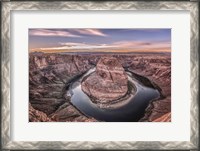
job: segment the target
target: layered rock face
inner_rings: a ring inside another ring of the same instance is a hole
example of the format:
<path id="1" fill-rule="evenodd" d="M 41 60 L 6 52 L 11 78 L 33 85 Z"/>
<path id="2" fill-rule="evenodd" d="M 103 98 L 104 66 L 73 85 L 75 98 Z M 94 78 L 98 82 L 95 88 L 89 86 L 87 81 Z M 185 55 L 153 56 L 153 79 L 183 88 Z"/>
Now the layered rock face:
<path id="1" fill-rule="evenodd" d="M 66 99 L 64 96 L 65 86 L 69 84 L 72 79 L 77 76 L 82 74 L 90 69 L 95 66 L 99 72 L 95 72 L 95 74 L 100 73 L 98 80 L 102 79 L 103 81 L 99 82 L 102 86 L 104 80 L 101 75 L 102 67 L 99 67 L 100 58 L 105 58 L 105 55 L 83 55 L 53 54 L 49 54 L 39 53 L 37 54 L 31 53 L 29 57 L 29 121 L 39 121 L 37 122 L 46 121 L 91 121 L 95 121 L 95 119 L 90 118 L 84 115 L 75 108 L 70 102 L 70 98 Z M 157 100 L 153 100 L 146 109 L 144 117 L 140 121 L 150 122 L 167 121 L 171 121 L 171 56 L 166 54 L 129 54 L 125 55 L 110 55 L 109 58 L 114 57 L 116 58 L 120 65 L 127 69 L 145 77 L 146 77 L 160 87 L 161 89 L 162 98 Z M 124 79 L 120 76 L 121 77 L 113 78 L 114 80 L 120 82 Z M 111 81 L 107 76 L 106 81 Z M 110 67 L 108 71 L 112 71 Z M 113 73 L 111 77 L 115 77 Z M 111 94 L 113 94 L 114 90 Z"/>
<path id="2" fill-rule="evenodd" d="M 33 108 L 31 104 L 29 102 L 29 122 L 51 122 L 52 120 L 44 113 Z"/>
<path id="3" fill-rule="evenodd" d="M 161 98 L 160 98 L 156 100 L 152 100 L 151 102 L 146 109 L 144 116 L 140 121 L 143 122 L 151 122 L 155 121 L 168 113 L 171 113 L 171 56 L 167 54 L 142 54 L 144 55 L 137 54 L 139 55 L 130 56 L 125 59 L 122 56 L 121 60 L 124 67 L 125 66 L 129 69 L 127 70 L 133 71 L 133 72 L 148 78 L 151 81 L 156 84 L 160 88 Z M 166 122 L 171 120 L 171 114 L 168 114 Z"/>
<path id="4" fill-rule="evenodd" d="M 33 53 L 31 53 L 29 57 L 29 104 L 30 102 L 29 109 L 29 122 L 54 121 L 94 121 L 94 119 L 89 118 L 84 115 L 77 110 L 74 106 L 70 104 L 70 100 L 65 98 L 64 97 L 65 87 L 73 78 L 82 74 L 93 66 L 89 62 L 89 57 L 87 56 L 66 55 L 56 54 Z M 64 111 L 65 117 L 63 114 Z"/>
<path id="5" fill-rule="evenodd" d="M 128 78 L 122 66 L 119 62 L 115 57 L 101 57 L 96 66 L 96 71 L 90 75 L 85 79 L 82 82 L 82 89 L 85 93 L 94 98 L 100 103 L 107 103 L 118 99 L 122 97 L 127 93 L 128 89 Z"/>
<path id="6" fill-rule="evenodd" d="M 171 122 L 171 112 L 167 113 L 160 117 L 152 121 L 155 122 Z"/>

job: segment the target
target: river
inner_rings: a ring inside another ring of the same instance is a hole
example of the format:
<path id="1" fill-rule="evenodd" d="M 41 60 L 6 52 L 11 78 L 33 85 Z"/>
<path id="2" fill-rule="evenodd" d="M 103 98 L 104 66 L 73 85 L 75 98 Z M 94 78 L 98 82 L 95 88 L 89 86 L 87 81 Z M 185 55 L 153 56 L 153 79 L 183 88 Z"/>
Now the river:
<path id="1" fill-rule="evenodd" d="M 101 121 L 114 122 L 136 122 L 143 117 L 146 108 L 150 102 L 151 100 L 156 99 L 160 97 L 160 94 L 158 90 L 154 88 L 146 86 L 139 81 L 134 78 L 134 74 L 128 71 L 126 72 L 128 75 L 128 79 L 131 84 L 135 87 L 136 91 L 134 95 L 130 95 L 128 99 L 128 101 L 121 106 L 116 108 L 99 108 L 96 104 L 92 102 L 88 96 L 82 91 L 81 86 L 81 82 L 84 77 L 89 75 L 90 74 L 95 71 L 95 67 L 91 69 L 82 76 L 75 81 L 71 83 L 69 88 L 68 91 L 68 95 L 70 95 L 72 104 L 84 114 L 89 117 L 92 117 L 96 119 Z"/>

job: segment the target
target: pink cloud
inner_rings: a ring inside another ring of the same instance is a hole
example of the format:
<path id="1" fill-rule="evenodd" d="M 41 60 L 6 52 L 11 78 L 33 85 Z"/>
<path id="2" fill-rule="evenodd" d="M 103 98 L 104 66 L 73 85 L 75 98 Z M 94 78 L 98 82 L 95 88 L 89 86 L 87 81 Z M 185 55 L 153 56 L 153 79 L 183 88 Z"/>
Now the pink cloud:
<path id="1" fill-rule="evenodd" d="M 83 50 L 91 49 L 95 49 L 93 50 L 97 49 L 101 49 L 112 48 L 114 47 L 112 45 L 100 44 L 94 44 L 78 43 L 74 43 L 69 42 L 65 43 L 60 43 L 61 46 L 57 47 L 41 48 L 39 49 L 42 50 L 78 50 L 85 49 Z"/>
<path id="2" fill-rule="evenodd" d="M 73 34 L 69 32 L 60 30 L 56 30 L 42 29 L 32 29 L 29 31 L 29 35 L 38 36 L 45 36 L 60 37 L 81 37 L 81 36 Z"/>
<path id="3" fill-rule="evenodd" d="M 171 47 L 171 43 L 167 42 L 154 42 L 138 41 L 119 41 L 121 42 L 116 42 L 112 44 L 114 46 L 120 48 L 128 48 L 143 49 L 150 49 L 165 48 L 169 48 Z"/>
<path id="4" fill-rule="evenodd" d="M 96 29 L 74 29 L 73 31 L 77 32 L 81 34 L 89 35 L 102 36 L 104 37 L 108 36 L 101 31 Z"/>
<path id="5" fill-rule="evenodd" d="M 155 42 L 137 41 L 118 41 L 120 42 L 116 42 L 109 44 L 100 44 L 82 43 L 69 42 L 63 43 L 58 43 L 61 45 L 57 47 L 41 48 L 38 49 L 40 50 L 48 51 L 51 50 L 56 50 L 75 51 L 85 51 L 90 50 L 94 51 L 97 50 L 112 51 L 116 51 L 120 50 L 125 51 L 149 51 L 160 50 L 169 51 L 171 46 L 171 43 L 167 42 Z"/>
<path id="6" fill-rule="evenodd" d="M 102 30 L 94 29 L 72 29 L 68 31 L 60 30 L 43 29 L 32 29 L 30 30 L 29 31 L 29 35 L 36 36 L 42 36 L 49 37 L 47 36 L 54 37 L 83 37 L 79 34 L 88 35 L 103 36 L 103 37 L 108 36 L 101 31 Z"/>

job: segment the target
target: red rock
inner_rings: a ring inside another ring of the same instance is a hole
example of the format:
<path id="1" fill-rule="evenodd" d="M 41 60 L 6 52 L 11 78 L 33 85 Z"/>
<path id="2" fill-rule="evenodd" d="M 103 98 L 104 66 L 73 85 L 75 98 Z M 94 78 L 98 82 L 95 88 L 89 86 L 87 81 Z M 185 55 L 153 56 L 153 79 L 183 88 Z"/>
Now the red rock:
<path id="1" fill-rule="evenodd" d="M 52 120 L 62 122 L 93 122 L 97 121 L 93 118 L 87 117 L 84 115 L 73 106 L 68 102 L 65 103 L 58 108 L 54 113 L 49 116 Z"/>
<path id="2" fill-rule="evenodd" d="M 92 120 L 81 113 L 78 113 L 76 108 L 69 104 L 65 113 L 59 108 L 66 102 L 70 101 L 63 98 L 63 89 L 70 79 L 77 75 L 81 74 L 91 68 L 99 62 L 99 58 L 103 57 L 105 55 L 95 55 L 97 54 L 83 55 L 54 54 L 38 53 L 29 53 L 29 101 L 31 105 L 29 108 L 29 121 L 44 121 L 55 120 L 52 118 L 50 118 L 50 113 L 54 117 L 60 121 L 83 121 Z M 139 121 L 157 121 L 161 117 L 170 112 L 171 112 L 171 56 L 166 54 L 159 55 L 159 54 L 128 54 L 124 55 L 109 55 L 116 57 L 118 62 L 123 65 L 123 67 L 129 68 L 129 70 L 146 77 L 160 87 L 162 91 L 161 92 L 164 98 L 161 98 L 150 103 L 145 112 L 144 117 Z M 108 97 L 113 97 L 114 93 L 113 89 L 111 94 L 109 91 L 110 86 L 107 89 L 103 88 L 101 89 L 97 84 L 97 88 L 92 90 L 96 90 L 98 94 L 105 91 L 108 95 Z M 96 79 L 98 83 L 103 85 L 103 77 Z M 119 80 L 116 80 L 122 82 L 124 78 L 112 76 Z M 101 75 L 102 68 L 103 67 L 99 67 L 99 72 Z M 108 76 L 106 79 L 107 81 L 111 81 Z M 108 69 L 112 71 L 112 67 Z"/>
<path id="3" fill-rule="evenodd" d="M 118 99 L 122 97 L 127 93 L 128 89 L 127 82 L 128 82 L 128 78 L 124 70 L 124 69 L 120 63 L 116 58 L 112 57 L 101 57 L 96 66 L 96 71 L 87 77 L 82 83 L 82 90 L 87 94 L 92 97 L 93 97 L 99 101 L 97 102 L 106 103 Z"/>
<path id="4" fill-rule="evenodd" d="M 160 117 L 152 121 L 155 122 L 171 122 L 171 112 L 169 113 L 167 113 Z"/>
<path id="5" fill-rule="evenodd" d="M 44 113 L 33 108 L 31 104 L 29 102 L 29 121 L 32 122 L 51 122 L 52 121 L 51 118 L 50 118 Z"/>
<path id="6" fill-rule="evenodd" d="M 156 100 L 152 101 L 149 104 L 145 111 L 144 117 L 143 117 L 139 120 L 142 122 L 151 122 L 168 113 L 171 112 L 171 58 L 170 54 L 143 54 L 141 55 L 139 54 L 132 57 L 132 63 L 130 67 L 129 66 L 129 70 L 133 72 L 148 78 L 148 79 L 154 83 L 160 88 L 160 92 L 162 97 Z M 122 60 L 123 62 L 123 57 Z"/>

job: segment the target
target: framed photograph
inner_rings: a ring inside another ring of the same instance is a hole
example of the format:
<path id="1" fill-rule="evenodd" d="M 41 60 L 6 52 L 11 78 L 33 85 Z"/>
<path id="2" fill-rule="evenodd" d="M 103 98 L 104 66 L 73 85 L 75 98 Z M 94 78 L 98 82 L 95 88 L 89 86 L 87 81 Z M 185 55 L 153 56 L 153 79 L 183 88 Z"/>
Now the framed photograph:
<path id="1" fill-rule="evenodd" d="M 198 21 L 199 15 L 199 2 L 195 1 L 191 2 L 181 1 L 173 2 L 157 1 L 153 2 L 143 1 L 132 1 L 116 2 L 112 1 L 102 2 L 89 1 L 85 2 L 77 1 L 48 2 L 38 1 L 31 2 L 21 1 L 2 1 L 1 5 L 2 9 L 1 25 L 2 33 L 1 39 L 2 49 L 1 72 L 2 92 L 1 121 L 2 125 L 1 134 L 2 149 L 14 150 L 19 149 L 30 149 L 34 150 L 49 149 L 136 149 L 144 150 L 151 149 L 172 149 L 187 150 L 198 149 L 199 135 L 198 102 L 199 84 L 199 25 Z"/>

